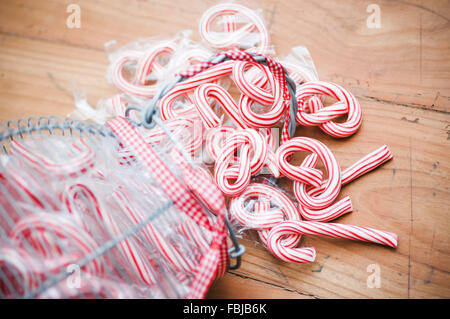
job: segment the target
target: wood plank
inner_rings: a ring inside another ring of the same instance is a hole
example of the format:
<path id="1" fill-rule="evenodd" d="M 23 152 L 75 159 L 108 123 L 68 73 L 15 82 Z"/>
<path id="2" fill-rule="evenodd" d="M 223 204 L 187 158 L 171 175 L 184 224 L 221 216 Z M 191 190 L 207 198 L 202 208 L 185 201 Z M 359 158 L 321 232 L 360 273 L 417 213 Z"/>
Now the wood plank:
<path id="1" fill-rule="evenodd" d="M 230 299 L 234 298 L 251 299 L 311 299 L 314 297 L 294 291 L 292 291 L 280 286 L 276 286 L 249 278 L 245 278 L 232 273 L 227 273 L 221 278 L 216 280 L 212 285 L 206 297 L 210 299 Z"/>
<path id="2" fill-rule="evenodd" d="M 448 26 L 450 15 L 448 1 L 409 2 L 405 1 L 378 1 L 381 11 L 381 29 L 369 29 L 365 21 L 369 15 L 366 10 L 368 4 L 360 1 L 298 1 L 281 2 L 266 0 L 253 5 L 263 9 L 267 23 L 271 29 L 273 42 L 279 55 L 287 54 L 292 46 L 305 45 L 312 54 L 321 79 L 340 83 L 353 91 L 357 96 L 374 98 L 417 107 L 446 111 L 450 111 L 450 88 L 448 79 L 450 75 L 450 30 Z M 82 16 L 81 29 L 68 29 L 65 24 L 67 18 L 66 7 L 71 1 L 51 0 L 43 4 L 30 0 L 7 0 L 0 3 L 0 31 L 7 34 L 15 34 L 78 46 L 87 47 L 103 51 L 103 43 L 115 38 L 121 45 L 140 37 L 169 37 L 184 29 L 197 30 L 198 20 L 204 10 L 216 2 L 191 0 L 188 7 L 179 1 L 157 2 L 135 0 L 127 1 L 78 1 Z"/>
<path id="3" fill-rule="evenodd" d="M 39 40 L 0 34 L 0 93 L 2 100 L 0 107 L 0 119 L 5 120 L 31 116 L 52 115 L 65 116 L 74 110 L 73 84 L 75 80 L 86 93 L 90 103 L 95 106 L 98 100 L 112 95 L 115 90 L 105 79 L 107 60 L 103 52 Z"/>

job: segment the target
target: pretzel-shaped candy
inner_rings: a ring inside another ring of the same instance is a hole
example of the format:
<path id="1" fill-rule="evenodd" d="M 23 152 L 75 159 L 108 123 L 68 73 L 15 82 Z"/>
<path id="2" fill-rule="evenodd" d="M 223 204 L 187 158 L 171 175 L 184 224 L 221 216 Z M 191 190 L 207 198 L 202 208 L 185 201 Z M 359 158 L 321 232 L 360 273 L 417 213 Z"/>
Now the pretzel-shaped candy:
<path id="1" fill-rule="evenodd" d="M 361 125 L 362 121 L 362 113 L 359 103 L 352 93 L 337 84 L 321 81 L 310 81 L 298 87 L 296 92 L 296 96 L 299 105 L 299 109 L 296 118 L 298 124 L 309 126 L 313 125 L 317 125 L 326 133 L 334 137 L 340 138 L 347 137 L 355 133 Z M 330 96 L 338 100 L 335 104 L 324 108 L 321 101 L 318 97 L 323 95 Z M 348 113 L 348 120 L 344 123 L 336 123 L 331 120 L 346 113 Z M 313 113 L 306 113 L 307 105 L 311 112 Z M 312 101 L 308 104 L 306 102 L 312 97 Z"/>

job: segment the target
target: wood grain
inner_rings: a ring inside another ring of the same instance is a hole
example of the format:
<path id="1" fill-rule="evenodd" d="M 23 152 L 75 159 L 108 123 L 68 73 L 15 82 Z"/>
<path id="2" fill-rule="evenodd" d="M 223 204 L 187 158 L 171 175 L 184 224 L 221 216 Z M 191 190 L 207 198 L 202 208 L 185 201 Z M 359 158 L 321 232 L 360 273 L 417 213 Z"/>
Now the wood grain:
<path id="1" fill-rule="evenodd" d="M 450 143 L 450 6 L 448 1 L 377 1 L 381 9 L 381 29 L 369 29 L 366 25 L 368 1 L 272 1 L 266 0 L 255 5 L 263 9 L 278 55 L 287 54 L 292 46 L 304 45 L 311 51 L 321 79 L 338 83 L 348 88 L 359 98 L 363 111 L 363 124 L 358 134 L 343 140 L 334 140 L 315 128 L 298 128 L 297 134 L 317 138 L 329 146 L 344 168 L 381 145 L 388 144 L 395 160 L 344 187 L 340 196 L 351 195 L 355 212 L 340 218 L 338 222 L 372 227 L 396 232 L 399 236 L 399 248 L 394 249 L 342 240 L 323 239 L 310 236 L 303 238 L 302 245 L 315 247 L 318 253 L 317 261 L 311 265 L 289 264 L 278 261 L 264 248 L 248 239 L 241 240 L 248 247 L 241 268 L 231 272 L 215 283 L 207 296 L 212 298 L 450 298 L 450 284 L 449 187 L 450 165 L 448 154 Z M 85 90 L 91 105 L 115 92 L 105 77 L 108 60 L 102 44 L 114 38 L 121 45 L 140 37 L 171 36 L 181 29 L 196 29 L 201 12 L 217 1 L 190 1 L 187 7 L 183 1 L 118 1 L 80 1 L 82 25 L 80 29 L 68 29 L 65 24 L 67 16 L 66 6 L 73 1 L 23 1 L 2 0 L 0 8 L 0 121 L 35 115 L 66 115 L 74 109 L 72 90 L 74 80 Z M 381 288 L 367 288 L 367 266 L 378 263 L 381 270 Z"/>

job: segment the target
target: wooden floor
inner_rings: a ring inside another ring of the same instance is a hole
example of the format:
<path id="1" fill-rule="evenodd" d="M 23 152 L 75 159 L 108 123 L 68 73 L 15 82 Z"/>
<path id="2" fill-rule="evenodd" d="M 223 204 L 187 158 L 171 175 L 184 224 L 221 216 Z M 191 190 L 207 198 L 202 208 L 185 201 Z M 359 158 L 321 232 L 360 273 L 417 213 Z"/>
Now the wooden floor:
<path id="1" fill-rule="evenodd" d="M 373 1 L 381 7 L 381 29 L 369 29 L 366 23 L 368 1 L 351 0 L 341 1 L 296 1 L 261 1 L 259 5 L 264 11 L 278 55 L 287 54 L 292 46 L 304 45 L 310 50 L 321 80 L 337 82 L 352 91 L 360 101 L 363 111 L 363 125 L 358 133 L 346 140 L 335 140 L 315 129 L 298 128 L 297 134 L 314 137 L 326 143 L 333 151 L 344 168 L 381 145 L 388 144 L 395 160 L 343 188 L 341 195 L 351 195 L 355 211 L 337 221 L 396 232 L 400 238 L 397 249 L 348 241 L 305 237 L 301 245 L 315 247 L 318 253 L 316 262 L 311 264 L 289 264 L 278 261 L 262 247 L 247 240 L 241 240 L 248 247 L 240 269 L 229 273 L 213 285 L 208 296 L 216 298 L 450 298 L 450 192 L 449 188 L 450 162 L 450 1 Z M 103 43 L 115 38 L 120 46 L 139 37 L 170 36 L 183 29 L 195 29 L 202 12 L 217 1 L 180 0 L 162 1 L 129 0 L 75 1 L 51 0 L 1 0 L 0 8 L 0 120 L 16 119 L 33 115 L 65 115 L 73 110 L 72 84 L 75 79 L 85 90 L 91 105 L 115 92 L 105 79 L 108 62 Z M 67 7 L 73 1 L 81 6 L 81 29 L 66 28 Z M 367 266 L 378 263 L 381 271 L 381 288 L 367 288 Z"/>

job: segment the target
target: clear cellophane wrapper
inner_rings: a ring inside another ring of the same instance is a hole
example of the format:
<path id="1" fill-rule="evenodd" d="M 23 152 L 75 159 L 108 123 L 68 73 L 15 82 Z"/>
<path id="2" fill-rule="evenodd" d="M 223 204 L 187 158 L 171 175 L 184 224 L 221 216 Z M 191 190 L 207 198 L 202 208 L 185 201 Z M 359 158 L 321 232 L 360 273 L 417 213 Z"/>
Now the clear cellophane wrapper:
<path id="1" fill-rule="evenodd" d="M 247 0 L 249 1 L 218 1 L 204 12 L 198 21 L 198 30 L 203 45 L 210 48 L 216 52 L 233 49 L 262 53 L 268 55 L 275 55 L 275 50 L 270 40 L 270 26 L 264 16 L 264 11 L 260 6 L 260 2 Z"/>
<path id="2" fill-rule="evenodd" d="M 258 174 L 252 178 L 248 187 L 250 191 L 244 191 L 244 193 L 228 199 L 229 207 L 228 213 L 231 226 L 236 236 L 243 238 L 251 242 L 255 245 L 265 245 L 258 233 L 261 230 L 270 230 L 272 227 L 261 224 L 257 218 L 253 223 L 251 218 L 243 218 L 236 215 L 238 209 L 244 209 L 249 216 L 278 215 L 284 219 L 290 217 L 284 212 L 280 212 L 287 206 L 278 199 L 280 195 L 285 197 L 285 201 L 289 201 L 293 206 L 298 207 L 298 204 L 291 190 L 292 186 L 290 181 L 286 179 L 276 178 L 270 174 Z M 276 192 L 276 196 L 271 195 L 271 191 Z"/>
<path id="3" fill-rule="evenodd" d="M 9 128 L 2 129 L 0 167 L 0 298 L 183 298 L 188 295 L 203 257 L 207 253 L 214 233 L 198 224 L 174 206 L 173 200 L 163 191 L 151 172 L 138 161 L 132 151 L 125 148 L 107 129 L 65 120 L 42 118 L 9 124 Z M 172 154 L 174 147 L 170 140 L 165 140 L 164 148 L 158 143 L 152 143 L 152 148 L 165 165 L 182 183 L 183 169 L 174 162 Z M 213 223 L 216 217 L 205 208 L 204 213 Z"/>

